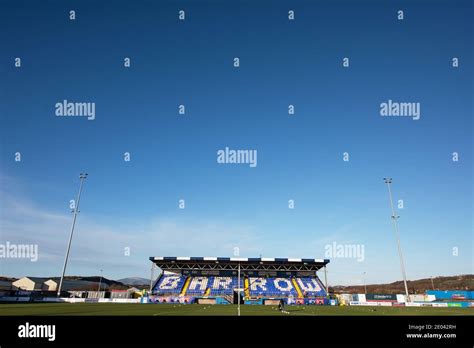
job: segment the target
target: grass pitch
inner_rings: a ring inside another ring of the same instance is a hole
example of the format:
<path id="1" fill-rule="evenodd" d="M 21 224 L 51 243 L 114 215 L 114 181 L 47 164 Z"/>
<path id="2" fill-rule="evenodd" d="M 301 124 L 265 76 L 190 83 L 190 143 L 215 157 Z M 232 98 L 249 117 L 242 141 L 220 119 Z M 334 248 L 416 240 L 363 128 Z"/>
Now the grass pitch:
<path id="1" fill-rule="evenodd" d="M 34 316 L 38 315 L 51 316 L 93 316 L 97 315 L 118 316 L 131 316 L 135 315 L 154 316 L 237 316 L 237 305 L 208 305 L 156 304 L 131 304 L 109 303 L 30 303 L 26 304 L 16 303 L 14 304 L 0 304 L 0 316 Z M 459 308 L 453 307 L 443 308 L 421 307 L 380 307 L 358 306 L 286 306 L 286 314 L 279 312 L 276 307 L 256 305 L 241 305 L 241 315 L 246 316 L 328 316 L 337 315 L 359 316 L 412 315 L 416 316 L 431 315 L 474 315 L 474 308 Z"/>

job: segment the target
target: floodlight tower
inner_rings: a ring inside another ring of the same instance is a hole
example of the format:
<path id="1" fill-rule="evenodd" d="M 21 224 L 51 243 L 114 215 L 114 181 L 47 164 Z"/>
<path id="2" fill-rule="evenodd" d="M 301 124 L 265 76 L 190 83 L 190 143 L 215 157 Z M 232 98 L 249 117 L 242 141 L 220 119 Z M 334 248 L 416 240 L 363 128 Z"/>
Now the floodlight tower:
<path id="1" fill-rule="evenodd" d="M 392 215 L 391 217 L 393 222 L 395 235 L 397 243 L 398 252 L 400 260 L 402 274 L 404 282 L 405 292 L 407 300 L 408 302 L 409 298 L 407 283 L 404 263 L 399 236 L 397 221 L 399 217 L 395 212 L 393 204 L 392 195 L 390 185 L 392 182 L 392 178 L 383 178 L 385 183 L 386 184 L 387 184 Z"/>
<path id="2" fill-rule="evenodd" d="M 101 286 L 103 275 L 103 271 L 104 270 L 100 269 L 100 275 L 101 273 L 100 278 L 100 280 L 98 290 L 99 293 L 101 290 Z M 99 297 L 99 294 L 98 295 Z"/>
<path id="3" fill-rule="evenodd" d="M 149 297 L 152 294 L 153 290 L 153 286 L 154 272 L 155 264 L 156 263 L 152 262 L 151 271 L 150 284 Z"/>
<path id="4" fill-rule="evenodd" d="M 88 174 L 86 173 L 80 173 L 80 186 L 79 191 L 77 197 L 76 203 L 72 212 L 73 212 L 73 219 L 69 240 L 68 245 L 66 251 L 65 259 L 63 267 L 62 275 L 60 281 L 59 287 L 57 293 L 57 295 L 59 298 L 61 291 L 64 277 L 67 264 L 73 235 L 78 212 L 81 194 L 83 186 L 84 180 L 87 178 Z"/>
<path id="5" fill-rule="evenodd" d="M 327 278 L 327 272 L 326 263 L 324 266 L 325 285 L 326 291 L 326 297 L 329 297 L 329 290 Z"/>

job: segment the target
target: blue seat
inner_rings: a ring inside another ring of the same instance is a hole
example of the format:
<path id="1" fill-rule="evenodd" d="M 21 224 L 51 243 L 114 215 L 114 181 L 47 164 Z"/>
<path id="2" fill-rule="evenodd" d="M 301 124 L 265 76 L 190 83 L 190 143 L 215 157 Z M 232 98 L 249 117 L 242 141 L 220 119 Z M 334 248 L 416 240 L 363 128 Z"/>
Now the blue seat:
<path id="1" fill-rule="evenodd" d="M 323 285 L 318 277 L 303 277 L 299 278 L 296 278 L 296 281 L 301 290 L 306 297 L 324 297 L 326 296 L 326 292 Z"/>
<path id="2" fill-rule="evenodd" d="M 186 281 L 186 277 L 179 275 L 163 275 L 155 285 L 153 289 L 153 293 L 159 295 L 179 295 Z"/>
<path id="3" fill-rule="evenodd" d="M 290 296 L 297 297 L 297 292 L 292 283 L 291 278 L 258 278 L 250 277 L 249 280 L 250 285 L 249 290 L 251 297 L 286 297 Z"/>

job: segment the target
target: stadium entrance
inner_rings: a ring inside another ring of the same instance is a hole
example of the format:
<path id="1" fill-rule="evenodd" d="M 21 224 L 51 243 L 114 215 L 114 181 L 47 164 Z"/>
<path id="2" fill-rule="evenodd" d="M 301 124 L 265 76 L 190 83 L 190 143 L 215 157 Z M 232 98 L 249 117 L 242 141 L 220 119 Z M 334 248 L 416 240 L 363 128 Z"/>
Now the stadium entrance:
<path id="1" fill-rule="evenodd" d="M 324 269 L 330 260 L 325 259 L 253 258 L 196 257 L 150 257 L 150 261 L 161 270 L 159 277 L 152 284 L 150 301 L 160 303 L 174 303 L 237 304 L 240 290 L 240 304 L 268 304 L 272 301 L 283 299 L 287 304 L 309 304 L 327 302 L 327 286 L 321 282 L 317 274 L 319 270 Z"/>

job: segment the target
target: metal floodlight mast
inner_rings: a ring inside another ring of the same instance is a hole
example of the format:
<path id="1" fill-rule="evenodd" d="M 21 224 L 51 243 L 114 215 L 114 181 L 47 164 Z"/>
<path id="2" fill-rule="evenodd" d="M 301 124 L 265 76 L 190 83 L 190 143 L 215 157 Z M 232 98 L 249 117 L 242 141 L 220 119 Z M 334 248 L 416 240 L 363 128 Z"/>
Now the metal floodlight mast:
<path id="1" fill-rule="evenodd" d="M 329 297 L 329 290 L 327 278 L 327 269 L 325 264 L 324 266 L 324 270 L 325 282 L 326 292 L 326 296 Z"/>
<path id="2" fill-rule="evenodd" d="M 100 271 L 100 280 L 98 290 L 99 293 L 101 290 L 101 285 L 102 281 L 103 273 L 102 274 L 103 270 L 101 268 Z M 100 296 L 98 293 L 98 297 Z"/>
<path id="3" fill-rule="evenodd" d="M 57 296 L 59 297 L 61 292 L 63 282 L 68 260 L 70 249 L 74 231 L 76 221 L 77 217 L 77 213 L 79 212 L 79 207 L 80 199 L 84 181 L 87 178 L 88 174 L 86 173 L 80 173 L 80 186 L 79 191 L 77 197 L 77 203 L 74 208 L 73 213 L 73 219 L 69 240 L 68 245 L 66 251 L 65 259 L 63 267 L 62 274 L 60 281 L 59 287 L 57 292 Z"/>
<path id="4" fill-rule="evenodd" d="M 155 264 L 156 263 L 152 262 L 151 271 L 150 279 L 150 283 L 149 296 L 152 295 L 153 291 L 153 287 L 154 271 Z"/>
<path id="5" fill-rule="evenodd" d="M 404 263 L 399 236 L 397 221 L 398 217 L 395 213 L 390 185 L 392 182 L 392 178 L 383 178 L 385 183 L 387 184 L 392 215 L 392 219 L 394 227 L 395 236 L 396 238 L 398 251 L 400 260 L 402 275 L 403 277 L 405 290 L 407 301 L 409 300 L 409 296 L 408 291 L 406 276 Z"/>

